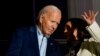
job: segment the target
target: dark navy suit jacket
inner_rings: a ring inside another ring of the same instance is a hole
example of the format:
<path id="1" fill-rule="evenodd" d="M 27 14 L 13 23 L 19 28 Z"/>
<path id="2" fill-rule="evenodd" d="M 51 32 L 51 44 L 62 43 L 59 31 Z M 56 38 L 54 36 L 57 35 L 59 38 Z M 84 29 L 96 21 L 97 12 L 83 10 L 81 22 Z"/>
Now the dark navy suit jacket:
<path id="1" fill-rule="evenodd" d="M 37 34 L 37 30 L 36 26 L 32 27 L 26 27 L 21 29 L 17 29 L 16 32 L 14 32 L 12 41 L 10 46 L 6 54 L 6 56 L 40 56 L 39 52 L 38 43 Z M 46 56 L 60 56 L 60 51 L 58 46 L 51 37 L 49 39 L 48 37 L 47 47 Z"/>

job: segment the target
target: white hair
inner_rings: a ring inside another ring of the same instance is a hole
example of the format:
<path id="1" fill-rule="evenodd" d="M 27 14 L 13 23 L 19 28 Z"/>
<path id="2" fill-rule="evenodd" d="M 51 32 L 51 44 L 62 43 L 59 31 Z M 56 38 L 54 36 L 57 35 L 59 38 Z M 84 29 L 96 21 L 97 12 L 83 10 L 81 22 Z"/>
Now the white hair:
<path id="1" fill-rule="evenodd" d="M 56 12 L 61 13 L 60 9 L 54 5 L 49 5 L 45 6 L 42 10 L 40 10 L 38 17 L 38 21 L 41 15 L 49 12 L 53 13 Z"/>

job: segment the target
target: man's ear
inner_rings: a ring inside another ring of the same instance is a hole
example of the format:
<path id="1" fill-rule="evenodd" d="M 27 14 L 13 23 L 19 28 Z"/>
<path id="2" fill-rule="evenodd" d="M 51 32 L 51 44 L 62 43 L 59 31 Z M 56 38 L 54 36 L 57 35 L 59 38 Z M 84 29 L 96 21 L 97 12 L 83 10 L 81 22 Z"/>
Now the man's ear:
<path id="1" fill-rule="evenodd" d="M 42 16 L 41 14 L 39 22 L 42 24 L 42 22 L 44 18 L 43 14 Z"/>

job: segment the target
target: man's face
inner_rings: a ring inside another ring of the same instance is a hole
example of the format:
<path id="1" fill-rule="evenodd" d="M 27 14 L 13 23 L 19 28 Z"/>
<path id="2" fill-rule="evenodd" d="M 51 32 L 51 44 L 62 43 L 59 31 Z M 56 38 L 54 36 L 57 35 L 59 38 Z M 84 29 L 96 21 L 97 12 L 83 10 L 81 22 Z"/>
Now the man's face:
<path id="1" fill-rule="evenodd" d="M 59 25 L 61 18 L 61 14 L 60 14 L 56 12 L 52 13 L 49 13 L 45 14 L 40 18 L 43 20 L 40 21 L 42 29 L 41 27 L 41 29 L 43 33 L 47 36 L 49 36 L 56 30 L 58 25 Z"/>

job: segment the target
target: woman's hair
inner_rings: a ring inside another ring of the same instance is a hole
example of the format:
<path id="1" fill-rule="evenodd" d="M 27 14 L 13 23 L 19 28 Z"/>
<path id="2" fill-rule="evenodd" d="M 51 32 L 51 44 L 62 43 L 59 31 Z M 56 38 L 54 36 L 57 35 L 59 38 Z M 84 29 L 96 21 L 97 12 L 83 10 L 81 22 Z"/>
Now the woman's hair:
<path id="1" fill-rule="evenodd" d="M 73 28 L 78 30 L 78 36 L 79 40 L 81 38 L 89 38 L 90 36 L 89 32 L 86 30 L 86 26 L 88 26 L 87 22 L 84 20 L 80 18 L 71 18 L 66 22 L 70 22 L 69 21 L 73 24 L 72 25 Z"/>

